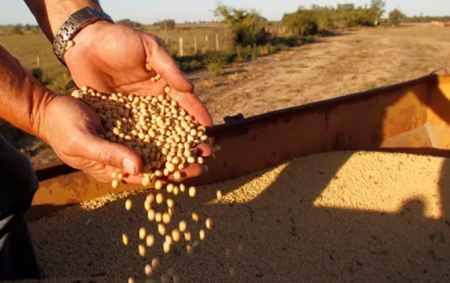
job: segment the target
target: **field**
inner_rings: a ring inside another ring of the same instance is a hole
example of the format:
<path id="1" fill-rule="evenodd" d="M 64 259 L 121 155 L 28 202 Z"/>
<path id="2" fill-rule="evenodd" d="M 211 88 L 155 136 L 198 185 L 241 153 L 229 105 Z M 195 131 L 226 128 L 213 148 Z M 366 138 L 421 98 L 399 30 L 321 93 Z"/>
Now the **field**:
<path id="1" fill-rule="evenodd" d="M 363 28 L 345 32 L 341 35 L 321 38 L 315 42 L 243 63 L 233 63 L 225 68 L 223 75 L 215 76 L 205 70 L 190 72 L 187 77 L 196 84 L 196 92 L 211 112 L 215 124 L 222 124 L 224 116 L 242 114 L 247 117 L 278 109 L 304 104 L 397 83 L 422 76 L 440 68 L 450 69 L 450 28 L 434 28 L 423 26 L 405 26 L 396 28 Z M 0 43 L 16 56 L 29 69 L 36 67 L 36 55 L 40 54 L 41 65 L 45 73 L 55 78 L 65 71 L 52 54 L 49 43 L 43 35 L 42 34 L 0 36 Z M 222 39 L 221 46 L 225 48 L 230 45 L 228 33 L 220 26 L 191 28 L 184 27 L 166 32 L 150 27 L 150 31 L 174 43 L 179 36 L 185 37 L 185 53 L 189 54 L 194 45 L 186 39 L 197 37 L 199 50 L 205 43 L 204 38 L 207 34 L 209 39 L 208 51 L 215 48 L 215 34 L 219 33 Z M 53 159 L 49 151 L 32 156 L 33 164 L 40 164 Z"/>

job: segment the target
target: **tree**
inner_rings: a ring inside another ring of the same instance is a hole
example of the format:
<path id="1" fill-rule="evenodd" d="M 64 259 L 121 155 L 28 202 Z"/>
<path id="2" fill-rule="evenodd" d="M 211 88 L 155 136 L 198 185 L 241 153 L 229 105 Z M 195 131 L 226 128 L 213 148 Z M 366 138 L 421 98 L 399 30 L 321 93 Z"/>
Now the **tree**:
<path id="1" fill-rule="evenodd" d="M 334 25 L 335 21 L 335 17 L 334 17 L 336 10 L 332 7 L 323 6 L 323 7 L 313 4 L 310 9 L 314 12 L 317 22 L 317 23 L 320 29 L 325 29 L 332 28 Z"/>
<path id="2" fill-rule="evenodd" d="M 290 14 L 285 14 L 282 19 L 282 23 L 290 29 L 298 34 L 302 36 L 314 35 L 318 33 L 318 26 L 317 19 L 315 13 L 311 10 L 304 9 L 300 9 L 295 12 Z"/>
<path id="3" fill-rule="evenodd" d="M 389 24 L 394 26 L 398 26 L 405 17 L 405 16 L 400 10 L 396 9 L 389 13 L 389 17 L 388 22 Z"/>
<path id="4" fill-rule="evenodd" d="M 242 46 L 247 46 L 257 44 L 265 44 L 267 40 L 264 29 L 262 26 L 262 24 L 265 20 L 259 13 L 254 10 L 248 10 L 232 8 L 224 5 L 219 5 L 214 11 L 214 15 L 230 26 L 234 36 L 234 41 L 235 45 Z M 260 35 L 264 34 L 264 36 Z"/>
<path id="5" fill-rule="evenodd" d="M 142 24 L 138 22 L 130 20 L 131 19 L 123 19 L 121 20 L 120 20 L 116 23 L 120 24 L 133 28 L 138 28 L 142 27 Z"/>
<path id="6" fill-rule="evenodd" d="M 175 28 L 176 24 L 175 20 L 171 19 L 167 19 L 162 21 L 159 23 L 160 28 L 163 29 L 171 29 L 171 30 Z"/>
<path id="7" fill-rule="evenodd" d="M 385 11 L 385 9 L 384 9 L 386 4 L 385 3 L 383 0 L 372 0 L 370 9 L 372 13 L 371 12 L 371 17 L 372 15 L 374 23 L 375 21 L 379 22 L 383 15 Z"/>

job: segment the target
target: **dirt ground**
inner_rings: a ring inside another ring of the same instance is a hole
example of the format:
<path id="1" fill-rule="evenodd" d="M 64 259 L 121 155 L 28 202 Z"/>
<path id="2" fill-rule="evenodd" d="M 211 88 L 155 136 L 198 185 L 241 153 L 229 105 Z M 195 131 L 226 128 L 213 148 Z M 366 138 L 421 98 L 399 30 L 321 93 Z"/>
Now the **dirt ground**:
<path id="1" fill-rule="evenodd" d="M 436 69 L 443 68 L 450 70 L 450 28 L 410 27 L 396 28 L 363 29 L 347 33 L 341 36 L 323 38 L 317 43 L 309 44 L 281 53 L 258 59 L 254 62 L 242 64 L 226 70 L 227 76 L 212 77 L 205 72 L 197 73 L 189 77 L 196 83 L 197 93 L 206 104 L 212 115 L 215 124 L 222 124 L 224 116 L 242 113 L 246 117 L 284 108 L 300 105 L 393 84 L 427 75 Z M 204 81 L 212 81 L 218 86 L 206 89 Z"/>
<path id="2" fill-rule="evenodd" d="M 384 282 L 450 282 L 450 197 L 449 160 L 445 158 L 389 153 L 351 152 L 336 152 L 302 157 L 240 178 L 198 188 L 196 197 L 164 193 L 165 199 L 172 198 L 176 204 L 171 222 L 166 225 L 168 231 L 177 228 L 180 220 L 185 220 L 193 238 L 189 241 L 182 240 L 174 244 L 170 253 L 164 254 L 162 250 L 163 236 L 158 235 L 156 223 L 147 220 L 144 202 L 148 192 L 131 195 L 133 206 L 132 211 L 125 211 L 125 198 L 109 197 L 107 202 L 99 199 L 100 208 L 85 210 L 93 204 L 73 207 L 31 223 L 30 228 L 36 244 L 38 256 L 46 282 L 70 283 L 93 282 L 127 282 L 128 277 L 134 277 L 135 282 L 164 282 L 159 277 L 172 267 L 182 282 L 259 282 L 263 283 L 312 282 L 322 283 L 363 282 L 373 283 Z M 155 235 L 155 245 L 147 249 L 145 257 L 140 258 L 137 245 L 146 243 L 138 237 L 140 227 L 145 227 L 148 233 Z M 144 266 L 154 258 L 159 259 L 159 266 L 150 278 L 144 276 Z M 191 255 L 187 253 L 186 247 L 196 241 L 200 242 Z M 121 242 L 122 233 L 129 235 L 129 246 L 123 246 Z M 213 222 L 212 230 L 205 228 L 205 220 L 209 216 Z M 167 210 L 166 206 L 153 204 L 152 208 L 162 212 Z M 199 229 L 206 230 L 206 240 L 199 240 Z M 199 222 L 190 221 L 192 211 L 200 216 Z M 216 190 L 221 190 L 223 196 L 220 200 L 216 199 Z M 243 253 L 238 253 L 238 245 L 244 245 Z M 226 256 L 226 248 L 230 249 L 230 257 Z M 236 273 L 230 278 L 230 268 Z"/>

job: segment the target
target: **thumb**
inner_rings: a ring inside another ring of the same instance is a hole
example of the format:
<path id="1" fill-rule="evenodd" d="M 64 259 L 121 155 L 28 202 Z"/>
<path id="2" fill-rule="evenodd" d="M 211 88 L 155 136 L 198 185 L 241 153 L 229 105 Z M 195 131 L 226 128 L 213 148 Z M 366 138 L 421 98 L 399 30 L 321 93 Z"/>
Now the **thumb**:
<path id="1" fill-rule="evenodd" d="M 86 153 L 87 157 L 91 159 L 110 166 L 123 170 L 132 175 L 137 175 L 142 171 L 143 165 L 142 161 L 135 151 L 124 145 L 107 141 L 92 135 L 91 135 L 85 140 L 85 144 L 88 145 Z"/>
<path id="2" fill-rule="evenodd" d="M 155 40 L 151 39 L 152 43 L 150 48 L 150 58 L 149 62 L 154 70 L 161 75 L 161 76 L 167 83 L 170 87 L 179 91 L 188 93 L 193 91 L 194 87 L 192 83 L 188 81 L 182 73 L 178 66 L 176 62 L 169 53 L 162 45 L 158 39 Z"/>

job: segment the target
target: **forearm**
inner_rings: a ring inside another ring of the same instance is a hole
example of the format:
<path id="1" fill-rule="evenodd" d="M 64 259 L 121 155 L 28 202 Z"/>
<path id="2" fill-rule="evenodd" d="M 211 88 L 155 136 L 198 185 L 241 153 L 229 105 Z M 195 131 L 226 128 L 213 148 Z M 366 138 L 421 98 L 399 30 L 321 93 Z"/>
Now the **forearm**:
<path id="1" fill-rule="evenodd" d="M 54 95 L 50 92 L 25 70 L 18 60 L 13 57 L 9 52 L 0 45 L 0 117 L 10 123 L 26 132 L 41 138 L 39 129 L 45 110 L 46 105 L 51 101 Z"/>
<path id="2" fill-rule="evenodd" d="M 98 0 L 24 0 L 27 5 L 35 17 L 41 28 L 49 40 L 52 42 L 56 33 L 63 23 L 69 18 L 71 14 L 82 8 L 88 6 L 97 9 L 101 9 L 100 5 Z"/>

